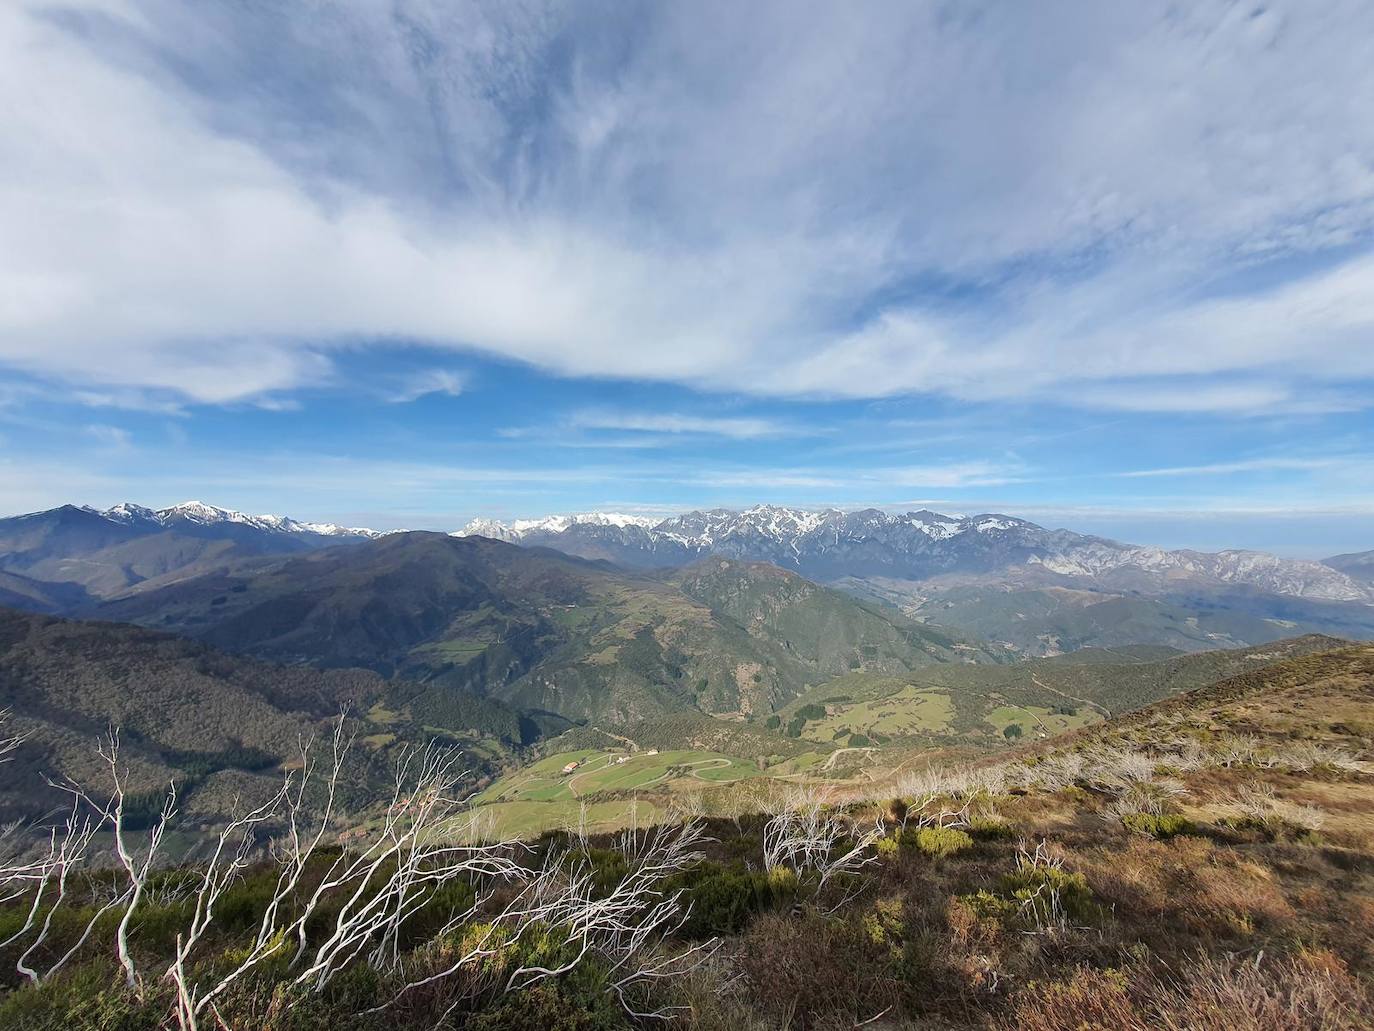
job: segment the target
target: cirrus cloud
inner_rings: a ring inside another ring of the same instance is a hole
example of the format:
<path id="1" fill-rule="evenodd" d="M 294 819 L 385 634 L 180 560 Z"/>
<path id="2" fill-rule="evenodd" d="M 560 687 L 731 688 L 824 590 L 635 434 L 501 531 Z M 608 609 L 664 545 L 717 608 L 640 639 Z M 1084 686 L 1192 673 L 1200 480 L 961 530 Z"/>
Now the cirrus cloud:
<path id="1" fill-rule="evenodd" d="M 333 352 L 401 341 L 525 362 L 558 375 L 633 378 L 765 396 L 860 398 L 922 393 L 1154 411 L 1326 411 L 1359 405 L 1374 374 L 1374 261 L 1362 250 L 1374 225 L 1373 14 L 1365 4 L 1053 4 L 1033 12 L 1009 5 L 871 4 L 862 9 L 765 3 L 744 20 L 732 5 L 574 7 L 411 2 L 313 7 L 178 4 L 169 0 L 21 0 L 0 15 L 0 364 L 88 390 L 219 405 L 334 381 Z"/>

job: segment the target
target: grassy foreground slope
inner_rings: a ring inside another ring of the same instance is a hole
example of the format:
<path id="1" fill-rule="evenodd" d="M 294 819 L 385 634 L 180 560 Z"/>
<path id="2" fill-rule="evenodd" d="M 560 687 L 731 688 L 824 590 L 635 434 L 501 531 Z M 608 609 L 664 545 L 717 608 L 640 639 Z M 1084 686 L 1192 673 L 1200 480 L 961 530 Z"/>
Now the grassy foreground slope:
<path id="1" fill-rule="evenodd" d="M 621 836 L 548 833 L 515 854 L 541 868 L 546 897 L 571 878 L 587 892 L 579 920 L 601 911 L 656 928 L 634 944 L 562 923 L 557 915 L 531 925 L 504 922 L 516 887 L 491 878 L 453 884 L 415 910 L 395 944 L 354 957 L 321 988 L 301 979 L 287 954 L 256 966 L 215 998 L 215 1025 L 237 1029 L 606 1029 L 653 1025 L 700 1029 L 956 1028 L 1045 1031 L 1172 1028 L 1193 1031 L 1354 1031 L 1374 1025 L 1374 646 L 1283 658 L 1103 723 L 968 765 L 912 764 L 879 780 L 828 787 L 778 784 L 751 809 L 704 822 L 682 858 L 661 846 L 687 832 L 669 829 Z M 128 988 L 111 955 L 111 927 L 99 924 L 71 967 L 35 987 L 12 975 L 0 1003 L 0 1027 L 21 1029 L 165 1028 L 175 998 L 161 971 L 191 910 L 170 874 L 144 910 L 131 942 L 145 976 Z M 210 985 L 249 950 L 277 869 L 269 864 L 245 868 L 188 982 Z M 552 756 L 511 789 L 525 798 L 575 789 Z M 628 769 L 584 750 L 585 781 L 656 776 L 647 756 Z M 618 902 L 633 883 L 646 883 L 674 917 L 653 925 L 658 902 L 623 910 Z M 61 952 L 82 924 L 68 922 L 41 958 Z M 332 909 L 305 933 L 312 950 L 331 927 Z M 16 929 L 25 910 L 0 906 L 0 928 Z M 72 895 L 89 908 L 93 888 L 73 878 Z M 0 969 L 12 971 L 17 949 L 0 947 Z"/>

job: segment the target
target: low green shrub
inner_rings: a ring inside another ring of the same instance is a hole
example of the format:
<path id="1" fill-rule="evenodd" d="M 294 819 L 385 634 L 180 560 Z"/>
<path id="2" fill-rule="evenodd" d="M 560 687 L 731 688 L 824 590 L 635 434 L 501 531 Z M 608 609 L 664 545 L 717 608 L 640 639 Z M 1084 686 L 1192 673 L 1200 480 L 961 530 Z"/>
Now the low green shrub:
<path id="1" fill-rule="evenodd" d="M 161 1026 L 165 1012 L 154 1005 L 141 1005 L 133 992 L 125 988 L 121 980 L 112 977 L 108 965 L 100 964 L 77 968 L 36 986 L 27 986 L 0 997 L 0 1026 L 11 1031 L 154 1031 Z"/>
<path id="2" fill-rule="evenodd" d="M 978 920 L 1008 922 L 1015 916 L 1018 906 L 1009 899 L 981 888 L 978 892 L 955 896 Z"/>
<path id="3" fill-rule="evenodd" d="M 627 1027 L 622 1011 L 604 982 L 604 976 L 598 979 L 587 974 L 584 965 L 558 981 L 545 982 L 524 991 L 505 996 L 493 1007 L 476 1014 L 464 1025 L 474 1031 L 611 1031 Z"/>
<path id="4" fill-rule="evenodd" d="M 1182 814 L 1174 813 L 1161 814 L 1129 813 L 1121 817 L 1122 824 L 1129 830 L 1161 839 L 1168 839 L 1180 834 L 1194 833 L 1196 829 L 1193 823 Z"/>
<path id="5" fill-rule="evenodd" d="M 873 906 L 861 919 L 864 930 L 875 944 L 887 944 L 898 948 L 905 937 L 906 927 L 903 904 L 901 898 L 884 898 L 876 900 Z"/>
<path id="6" fill-rule="evenodd" d="M 1061 917 L 1078 924 L 1095 924 L 1100 922 L 1104 915 L 1082 873 L 1072 873 L 1053 866 L 1024 865 L 1012 873 L 1004 875 L 1002 883 L 1004 893 L 1017 903 L 1020 915 L 1035 926 L 1044 927 L 1057 922 Z"/>
<path id="7" fill-rule="evenodd" d="M 791 901 L 796 895 L 799 886 L 796 874 L 789 869 L 780 867 L 768 872 L 747 869 L 740 865 L 727 867 L 719 864 L 705 863 L 672 879 L 664 888 L 668 893 L 685 887 L 684 903 L 690 905 L 690 913 L 680 932 L 685 937 L 702 938 L 720 934 L 739 933 L 754 915 Z"/>
<path id="8" fill-rule="evenodd" d="M 588 848 L 583 855 L 593 870 L 593 881 L 594 889 L 598 897 L 603 897 L 611 892 L 624 878 L 628 872 L 629 866 L 625 854 L 616 849 L 600 848 Z"/>
<path id="9" fill-rule="evenodd" d="M 973 847 L 974 841 L 967 832 L 957 829 L 936 827 L 908 828 L 900 835 L 900 847 L 906 851 L 918 851 L 928 856 L 941 858 L 953 855 Z"/>
<path id="10" fill-rule="evenodd" d="M 1003 818 L 994 814 L 970 817 L 966 829 L 967 833 L 976 840 L 984 841 L 1005 840 L 1013 838 L 1015 834 L 1015 830 L 1010 822 Z"/>

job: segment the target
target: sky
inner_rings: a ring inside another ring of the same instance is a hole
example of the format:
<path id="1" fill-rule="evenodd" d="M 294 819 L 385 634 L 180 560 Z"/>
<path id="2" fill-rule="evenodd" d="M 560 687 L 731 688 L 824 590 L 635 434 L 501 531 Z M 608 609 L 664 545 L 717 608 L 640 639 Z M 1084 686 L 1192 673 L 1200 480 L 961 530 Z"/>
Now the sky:
<path id="1" fill-rule="evenodd" d="M 158 507 L 193 498 L 242 510 L 374 526 L 451 529 L 469 520 L 606 509 L 646 514 L 749 504 L 996 511 L 1142 543 L 1318 556 L 1374 546 L 1374 5 L 1358 2 L 759 3 L 352 1 L 12 0 L 0 6 L 0 513 L 129 500 Z"/>

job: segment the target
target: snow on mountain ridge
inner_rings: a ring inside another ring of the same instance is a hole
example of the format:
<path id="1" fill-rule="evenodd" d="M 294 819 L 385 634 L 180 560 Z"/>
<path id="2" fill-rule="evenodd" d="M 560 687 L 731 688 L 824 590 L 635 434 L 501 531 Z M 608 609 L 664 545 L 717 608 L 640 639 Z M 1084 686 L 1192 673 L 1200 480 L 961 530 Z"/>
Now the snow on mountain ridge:
<path id="1" fill-rule="evenodd" d="M 876 509 L 848 512 L 832 509 L 812 511 L 760 504 L 744 510 L 697 510 L 658 521 L 594 513 L 501 523 L 474 520 L 460 534 L 478 533 L 515 543 L 542 544 L 582 554 L 650 565 L 679 564 L 712 553 L 781 564 L 820 579 L 858 575 L 896 576 L 917 579 L 953 572 L 1037 567 L 1060 575 L 1082 579 L 1109 578 L 1116 582 L 1144 577 L 1160 586 L 1182 579 L 1255 587 L 1268 592 L 1320 600 L 1374 602 L 1374 589 L 1327 565 L 1247 551 L 1199 552 L 1133 545 L 1065 530 L 1053 530 L 1004 514 L 985 513 L 956 517 L 926 510 L 895 514 Z"/>
<path id="2" fill-rule="evenodd" d="M 1030 557 L 1029 562 L 1064 575 L 1089 577 L 1129 569 L 1160 575 L 1182 574 L 1236 584 L 1249 584 L 1274 593 L 1332 601 L 1371 601 L 1371 592 L 1346 575 L 1319 562 L 1285 558 L 1261 552 L 1232 550 L 1210 553 L 1182 550 L 1172 551 L 1156 547 L 1122 547 L 1114 549 L 1087 545 L 1072 547 L 1056 554 Z"/>
<path id="3" fill-rule="evenodd" d="M 612 512 L 587 512 L 501 522 L 475 518 L 453 536 L 487 536 L 514 544 L 533 543 L 648 565 L 680 564 L 711 553 L 778 563 L 820 579 L 849 575 L 861 567 L 870 575 L 922 577 L 963 570 L 1035 567 L 1070 578 L 1138 582 L 1141 576 L 1158 585 L 1186 579 L 1253 587 L 1273 593 L 1318 600 L 1374 602 L 1374 588 L 1329 565 L 1237 549 L 1212 553 L 1134 545 L 1049 528 L 995 512 L 956 517 L 926 510 L 896 514 L 872 508 L 848 513 L 837 509 L 810 510 L 760 504 L 743 510 L 698 510 L 663 519 Z M 386 534 L 329 523 L 308 523 L 277 515 L 250 515 L 195 500 L 156 510 L 128 502 L 91 513 L 130 526 L 162 527 L 236 525 L 274 534 L 373 539 Z"/>
<path id="4" fill-rule="evenodd" d="M 611 512 L 592 512 L 521 519 L 506 523 L 493 519 L 474 518 L 462 528 L 449 534 L 456 537 L 481 536 L 516 543 L 527 535 L 538 533 L 560 534 L 575 526 L 588 526 L 611 527 L 622 529 L 633 526 L 648 529 L 658 524 L 660 519 Z"/>
<path id="5" fill-rule="evenodd" d="M 345 527 L 330 523 L 301 522 L 288 517 L 269 514 L 255 516 L 197 501 L 187 501 L 159 510 L 155 510 L 129 502 L 124 502 L 105 510 L 87 509 L 109 520 L 131 525 L 142 522 L 166 527 L 184 521 L 203 526 L 226 524 L 239 524 L 268 532 L 292 534 L 309 534 L 324 536 L 377 538 L 385 534 L 368 528 Z"/>

